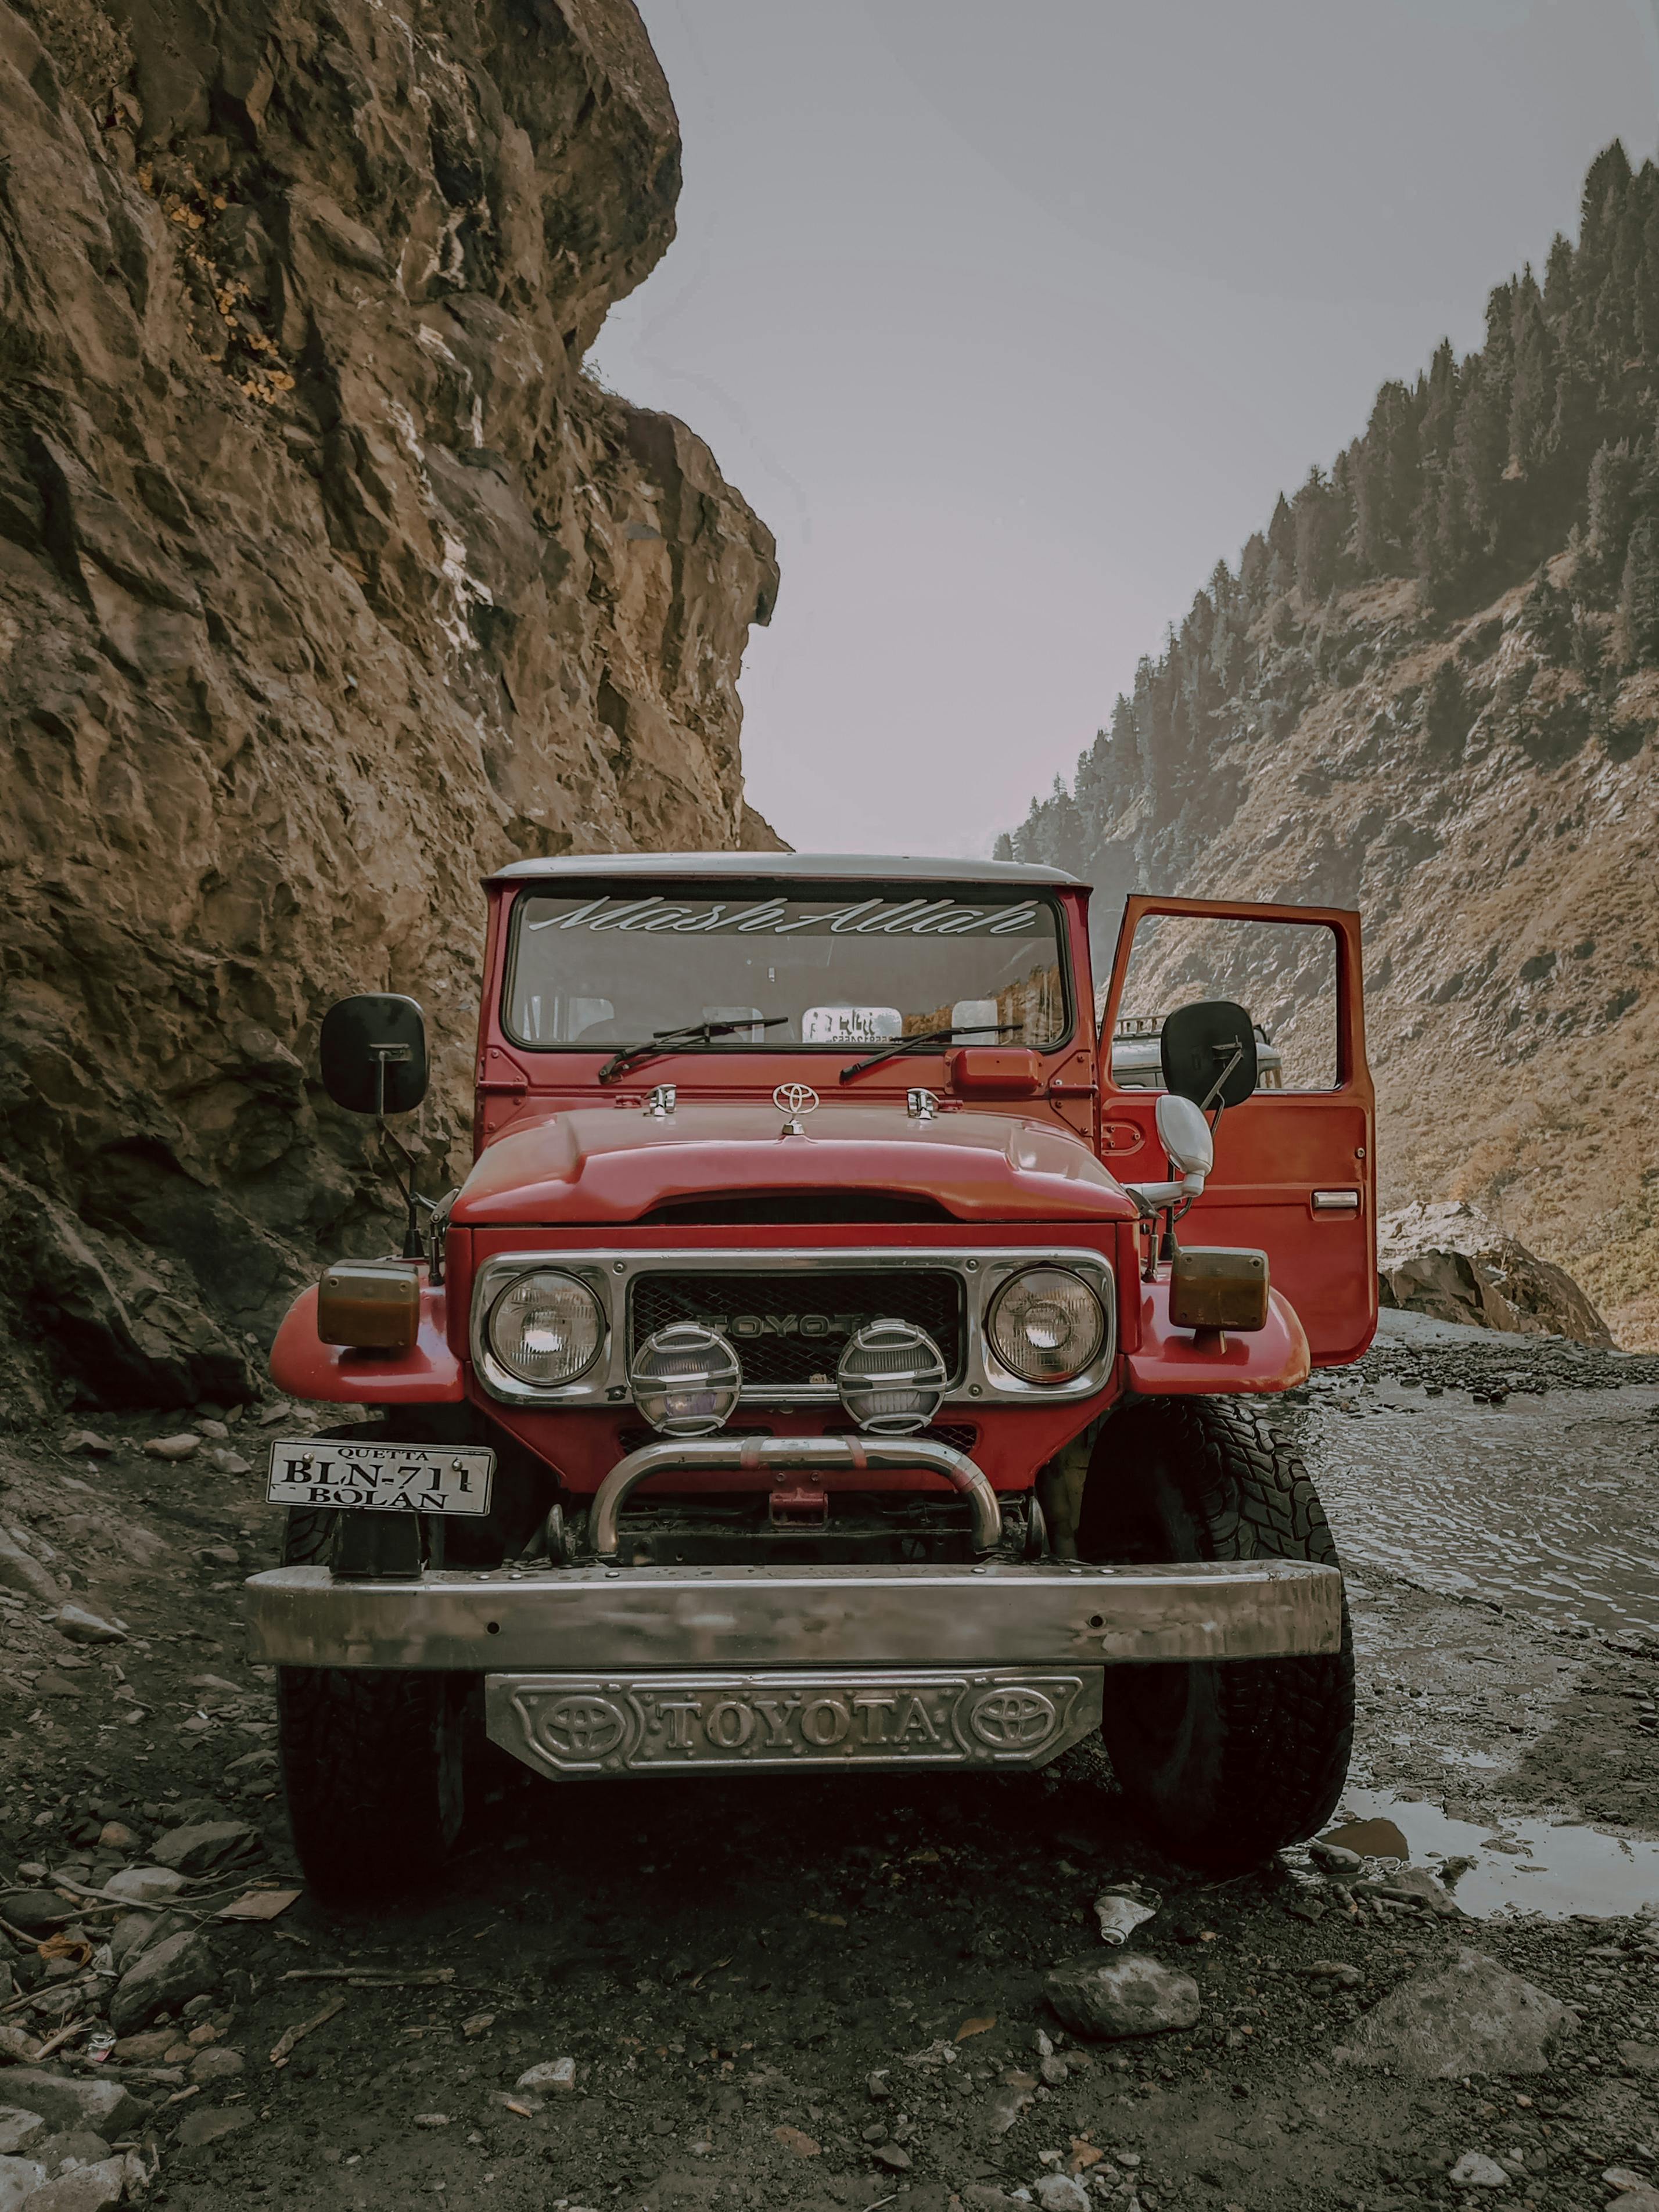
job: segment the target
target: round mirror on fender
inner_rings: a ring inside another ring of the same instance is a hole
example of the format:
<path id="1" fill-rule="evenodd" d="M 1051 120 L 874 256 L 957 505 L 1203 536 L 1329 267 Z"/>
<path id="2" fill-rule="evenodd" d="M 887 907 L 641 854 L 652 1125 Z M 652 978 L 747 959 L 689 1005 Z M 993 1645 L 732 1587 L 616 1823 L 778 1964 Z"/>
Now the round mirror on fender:
<path id="1" fill-rule="evenodd" d="M 324 1086 L 334 1103 L 351 1112 L 377 1115 L 410 1112 L 421 1103 L 428 1086 L 428 1061 L 424 1014 L 417 1000 L 397 994 L 354 995 L 336 1003 L 324 1017 L 320 1038 L 320 1066 Z"/>
<path id="2" fill-rule="evenodd" d="M 1219 1000 L 1196 1002 L 1166 1016 L 1161 1035 L 1161 1065 L 1165 1090 L 1191 1101 L 1202 1110 L 1240 1104 L 1256 1090 L 1258 1079 L 1257 1037 L 1248 1012 L 1236 1003 Z"/>
<path id="3" fill-rule="evenodd" d="M 1194 1103 L 1179 1093 L 1168 1091 L 1158 1098 L 1155 1112 L 1158 1136 L 1173 1164 L 1184 1175 L 1208 1176 L 1214 1165 L 1214 1146 L 1210 1126 Z"/>

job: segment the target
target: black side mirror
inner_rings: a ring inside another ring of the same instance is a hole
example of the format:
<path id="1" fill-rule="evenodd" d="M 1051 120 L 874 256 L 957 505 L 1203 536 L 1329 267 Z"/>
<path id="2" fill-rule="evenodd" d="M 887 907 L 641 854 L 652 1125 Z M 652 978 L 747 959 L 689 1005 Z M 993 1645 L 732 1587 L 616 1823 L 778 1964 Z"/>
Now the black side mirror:
<path id="1" fill-rule="evenodd" d="M 1258 1079 L 1257 1041 L 1251 1018 L 1245 1008 L 1229 1001 L 1217 1000 L 1192 1003 L 1165 1017 L 1161 1036 L 1162 1072 L 1166 1090 L 1187 1098 L 1205 1110 L 1239 1104 L 1256 1090 Z"/>
<path id="2" fill-rule="evenodd" d="M 334 1103 L 347 1110 L 375 1116 L 412 1111 L 424 1099 L 429 1080 L 426 1036 L 422 1008 L 412 998 L 394 994 L 362 994 L 337 1002 L 323 1018 L 320 1041 L 320 1073 L 325 1088 Z"/>

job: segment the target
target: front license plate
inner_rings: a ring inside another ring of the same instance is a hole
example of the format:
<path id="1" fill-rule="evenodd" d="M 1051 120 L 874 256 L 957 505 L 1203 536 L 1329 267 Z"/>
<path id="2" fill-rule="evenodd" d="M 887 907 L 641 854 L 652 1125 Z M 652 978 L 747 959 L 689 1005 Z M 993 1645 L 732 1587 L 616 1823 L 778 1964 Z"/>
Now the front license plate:
<path id="1" fill-rule="evenodd" d="M 266 1498 L 290 1506 L 410 1511 L 437 1515 L 485 1516 L 489 1510 L 496 1455 L 488 1448 L 425 1446 L 381 1442 L 311 1438 L 276 1443 L 271 1448 Z"/>

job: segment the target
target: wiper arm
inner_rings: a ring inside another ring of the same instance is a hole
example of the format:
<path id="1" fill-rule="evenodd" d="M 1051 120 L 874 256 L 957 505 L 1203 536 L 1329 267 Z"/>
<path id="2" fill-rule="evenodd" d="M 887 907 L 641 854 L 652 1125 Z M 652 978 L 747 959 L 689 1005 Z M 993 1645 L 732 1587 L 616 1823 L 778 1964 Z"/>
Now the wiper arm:
<path id="1" fill-rule="evenodd" d="M 717 1037 L 754 1028 L 765 1029 L 788 1022 L 790 1015 L 772 1017 L 758 1016 L 706 1022 L 654 1032 L 651 1041 L 623 1047 L 600 1069 L 597 1079 L 601 1084 L 637 1060 L 685 1047 L 707 1044 Z"/>
<path id="2" fill-rule="evenodd" d="M 892 1045 L 840 1072 L 839 1081 L 845 1084 L 861 1073 L 895 1057 L 904 1055 L 930 1045 L 955 1040 L 959 1029 L 969 1036 L 999 1036 L 1025 1028 L 1023 1021 L 994 1025 L 962 1024 L 916 1034 L 894 1042 Z"/>

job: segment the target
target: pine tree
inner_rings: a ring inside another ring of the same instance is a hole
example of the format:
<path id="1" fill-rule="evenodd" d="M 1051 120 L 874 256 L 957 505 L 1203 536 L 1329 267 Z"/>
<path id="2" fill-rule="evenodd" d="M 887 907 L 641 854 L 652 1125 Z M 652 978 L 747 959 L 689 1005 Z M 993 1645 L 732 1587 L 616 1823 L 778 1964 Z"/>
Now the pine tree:
<path id="1" fill-rule="evenodd" d="M 1484 345 L 1461 362 L 1442 339 L 1424 372 L 1381 387 L 1364 433 L 1275 506 L 1267 528 L 1247 539 L 1235 570 L 1220 562 L 1157 658 L 1138 665 L 1132 690 L 1078 760 L 1072 785 L 1035 804 L 1009 848 L 1034 857 L 1080 853 L 1118 884 L 1186 872 L 1235 801 L 1243 766 L 1229 750 L 1231 738 L 1290 726 L 1317 678 L 1349 666 L 1342 595 L 1355 580 L 1416 574 L 1428 616 L 1467 607 L 1532 578 L 1519 624 L 1533 652 L 1554 665 L 1571 665 L 1604 702 L 1615 696 L 1622 672 L 1659 665 L 1659 167 L 1632 167 L 1617 142 L 1596 156 L 1585 178 L 1577 242 L 1556 235 L 1537 281 L 1530 267 L 1490 295 Z M 1425 690 L 1421 712 L 1425 746 L 1441 760 L 1461 753 L 1475 705 L 1456 658 L 1444 655 Z"/>
<path id="2" fill-rule="evenodd" d="M 1632 530 L 1623 572 L 1613 635 L 1613 648 L 1618 662 L 1624 668 L 1659 665 L 1659 525 L 1651 514 L 1643 514 Z"/>
<path id="3" fill-rule="evenodd" d="M 1292 510 L 1295 529 L 1295 571 L 1296 584 L 1305 602 L 1314 605 L 1325 598 L 1335 580 L 1349 521 L 1348 506 L 1341 490 L 1315 465 L 1296 495 Z"/>
<path id="4" fill-rule="evenodd" d="M 1267 580 L 1270 595 L 1278 596 L 1290 591 L 1294 580 L 1296 546 L 1296 527 L 1290 506 L 1282 492 L 1278 496 L 1267 532 L 1269 562 Z"/>
<path id="5" fill-rule="evenodd" d="M 1352 468 L 1356 513 L 1355 555 L 1361 574 L 1372 575 L 1408 573 L 1412 564 L 1412 522 L 1421 493 L 1418 403 L 1404 384 L 1393 380 L 1380 389 L 1365 434 L 1357 444 Z"/>
<path id="6" fill-rule="evenodd" d="M 1535 475 L 1549 457 L 1555 416 L 1555 349 L 1544 313 L 1543 300 L 1528 264 L 1516 295 L 1512 326 L 1513 367 L 1508 428 L 1508 460 L 1510 467 L 1523 478 Z"/>
<path id="7" fill-rule="evenodd" d="M 1588 537 L 1577 571 L 1582 586 L 1600 596 L 1605 605 L 1621 580 L 1635 508 L 1636 489 L 1641 465 L 1626 439 L 1599 447 L 1590 465 L 1588 481 Z"/>

